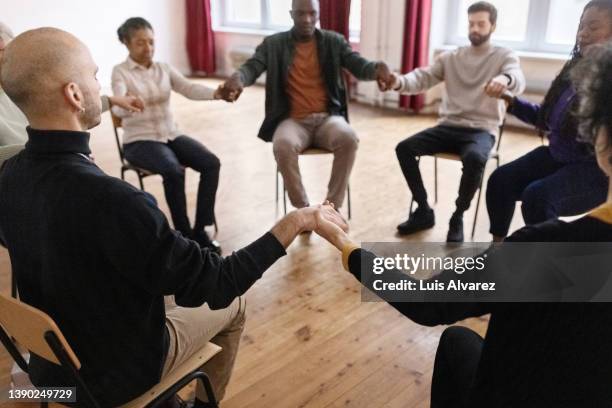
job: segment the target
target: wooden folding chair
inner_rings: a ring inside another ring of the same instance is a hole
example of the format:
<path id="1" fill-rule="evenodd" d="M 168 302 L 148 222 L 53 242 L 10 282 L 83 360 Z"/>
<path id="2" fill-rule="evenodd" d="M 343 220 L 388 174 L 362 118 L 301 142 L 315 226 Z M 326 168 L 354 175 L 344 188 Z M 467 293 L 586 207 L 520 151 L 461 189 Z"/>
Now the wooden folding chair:
<path id="1" fill-rule="evenodd" d="M 28 365 L 17 348 L 18 345 L 46 360 L 62 367 L 73 381 L 78 390 L 79 405 L 84 403 L 97 408 L 101 405 L 96 401 L 80 374 L 81 363 L 56 324 L 47 314 L 22 302 L 4 295 L 0 295 L 0 340 L 14 360 L 23 371 L 27 373 L 29 369 Z M 214 343 L 209 343 L 188 360 L 165 377 L 161 382 L 139 397 L 121 407 L 126 408 L 156 407 L 170 398 L 187 385 L 194 380 L 201 381 L 207 393 L 208 398 L 212 405 L 217 406 L 216 399 L 209 379 L 199 368 L 222 350 Z M 47 407 L 48 403 L 42 402 L 41 407 Z"/>

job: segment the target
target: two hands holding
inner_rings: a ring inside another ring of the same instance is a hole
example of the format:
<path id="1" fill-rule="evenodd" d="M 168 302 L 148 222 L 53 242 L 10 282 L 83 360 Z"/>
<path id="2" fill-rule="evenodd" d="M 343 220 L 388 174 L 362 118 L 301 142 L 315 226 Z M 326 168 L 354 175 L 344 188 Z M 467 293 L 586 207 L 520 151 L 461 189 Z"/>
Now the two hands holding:
<path id="1" fill-rule="evenodd" d="M 348 224 L 331 203 L 327 202 L 321 205 L 313 206 L 294 211 L 281 220 L 271 231 L 272 233 L 286 249 L 298 235 L 304 232 L 313 231 L 328 241 L 341 251 L 346 245 L 354 243 L 347 234 L 348 228 Z"/>

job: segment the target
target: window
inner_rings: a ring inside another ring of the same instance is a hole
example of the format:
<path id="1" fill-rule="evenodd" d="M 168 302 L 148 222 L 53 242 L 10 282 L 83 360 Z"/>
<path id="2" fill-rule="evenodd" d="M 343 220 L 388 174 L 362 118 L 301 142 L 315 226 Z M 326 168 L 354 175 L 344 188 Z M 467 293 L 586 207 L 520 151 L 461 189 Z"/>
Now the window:
<path id="1" fill-rule="evenodd" d="M 291 8 L 292 0 L 213 0 L 212 4 L 213 8 L 213 14 L 216 26 L 251 29 L 277 32 L 289 29 L 293 24 L 291 17 L 289 12 Z M 350 33 L 351 41 L 355 42 L 359 42 L 361 27 L 361 10 L 362 0 L 352 0 L 351 4 L 350 25 Z"/>
<path id="2" fill-rule="evenodd" d="M 580 17 L 587 0 L 488 0 L 498 8 L 499 13 L 496 33 L 494 35 L 495 42 L 521 51 L 568 53 L 574 45 Z M 447 39 L 449 44 L 466 44 L 468 31 L 467 18 L 467 9 L 475 1 L 471 0 L 450 0 L 450 18 L 448 22 L 449 29 Z"/>

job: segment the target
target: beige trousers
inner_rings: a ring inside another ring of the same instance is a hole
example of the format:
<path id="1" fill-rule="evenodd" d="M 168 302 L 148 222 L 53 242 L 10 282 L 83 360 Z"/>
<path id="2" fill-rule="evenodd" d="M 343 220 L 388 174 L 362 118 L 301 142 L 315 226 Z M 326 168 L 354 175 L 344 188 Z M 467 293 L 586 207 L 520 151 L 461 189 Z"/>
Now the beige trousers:
<path id="1" fill-rule="evenodd" d="M 170 345 L 162 376 L 166 376 L 206 345 L 209 341 L 224 349 L 201 368 L 210 378 L 218 402 L 224 398 L 225 390 L 230 379 L 244 326 L 246 302 L 244 298 L 238 298 L 226 309 L 212 311 L 207 305 L 197 308 L 185 308 L 177 306 L 172 296 L 166 298 L 166 323 L 170 336 Z M 208 401 L 204 388 L 198 381 L 196 389 L 196 397 L 202 401 Z"/>
<path id="2" fill-rule="evenodd" d="M 311 147 L 319 148 L 331 151 L 334 155 L 332 171 L 328 187 L 327 199 L 339 209 L 343 204 L 350 176 L 355 160 L 358 147 L 358 139 L 355 132 L 342 116 L 331 116 L 325 113 L 311 115 L 301 120 L 287 119 L 280 123 L 273 137 L 273 149 L 276 160 L 292 205 L 297 208 L 302 208 L 311 205 L 302 182 L 298 161 L 300 153 Z"/>

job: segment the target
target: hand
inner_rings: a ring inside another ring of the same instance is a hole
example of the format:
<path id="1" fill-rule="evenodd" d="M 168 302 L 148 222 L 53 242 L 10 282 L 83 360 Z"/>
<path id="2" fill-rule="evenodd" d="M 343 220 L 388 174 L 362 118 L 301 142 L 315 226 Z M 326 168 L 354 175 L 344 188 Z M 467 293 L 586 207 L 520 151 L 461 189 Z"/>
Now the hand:
<path id="1" fill-rule="evenodd" d="M 117 96 L 109 97 L 109 100 L 112 106 L 117 106 L 122 108 L 130 112 L 134 113 L 138 113 L 143 111 L 145 107 L 144 101 L 141 97 L 137 96 L 133 96 L 129 94 L 125 96 Z"/>
<path id="2" fill-rule="evenodd" d="M 335 225 L 342 231 L 348 230 L 348 226 L 340 214 L 334 209 L 332 205 L 322 205 L 318 206 L 304 208 L 290 213 L 282 219 L 272 228 L 271 232 L 283 247 L 287 248 L 300 233 L 308 231 L 316 231 L 319 227 L 319 223 L 324 221 L 329 222 Z"/>
<path id="3" fill-rule="evenodd" d="M 392 84 L 391 89 L 395 91 L 400 91 L 401 85 L 402 87 L 401 77 L 399 74 L 393 73 L 392 74 L 393 80 Z"/>
<path id="4" fill-rule="evenodd" d="M 342 251 L 346 245 L 353 243 L 347 234 L 347 230 L 341 226 L 324 216 L 324 212 L 319 212 L 317 215 L 317 227 L 314 231 L 333 245 L 339 250 Z M 333 209 L 333 204 L 325 203 L 332 207 Z"/>
<path id="5" fill-rule="evenodd" d="M 499 75 L 491 80 L 485 87 L 485 93 L 490 97 L 494 98 L 501 99 L 503 94 L 508 91 L 508 87 L 510 82 L 509 78 L 504 75 Z"/>
<path id="6" fill-rule="evenodd" d="M 386 63 L 382 62 L 378 62 L 376 69 L 376 79 L 379 88 L 381 92 L 385 92 L 393 88 L 394 83 L 395 79 L 394 74 L 392 74 L 388 67 Z"/>
<path id="7" fill-rule="evenodd" d="M 299 232 L 312 231 L 316 232 L 321 222 L 328 222 L 334 224 L 343 231 L 348 231 L 348 225 L 347 223 L 338 211 L 336 211 L 333 204 L 326 202 L 325 204 L 321 205 L 304 208 L 296 212 L 301 216 L 300 226 L 301 227 Z"/>
<path id="8" fill-rule="evenodd" d="M 229 102 L 235 102 L 240 96 L 244 89 L 244 85 L 241 79 L 240 74 L 234 73 L 221 87 L 224 91 L 220 94 L 221 98 Z"/>
<path id="9" fill-rule="evenodd" d="M 217 89 L 214 94 L 214 99 L 219 100 L 223 100 L 227 102 L 232 103 L 237 99 L 237 93 L 226 88 L 224 84 L 221 84 Z"/>

